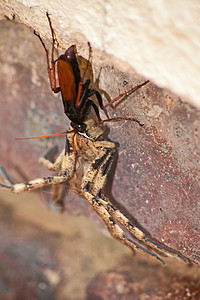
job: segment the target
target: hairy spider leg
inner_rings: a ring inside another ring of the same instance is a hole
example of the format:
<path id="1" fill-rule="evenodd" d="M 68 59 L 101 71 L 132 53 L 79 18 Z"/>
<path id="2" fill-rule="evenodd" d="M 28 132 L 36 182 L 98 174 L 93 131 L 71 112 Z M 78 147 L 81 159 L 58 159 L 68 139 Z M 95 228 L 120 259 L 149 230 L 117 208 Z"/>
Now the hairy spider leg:
<path id="1" fill-rule="evenodd" d="M 0 182 L 0 186 L 2 189 L 7 187 L 8 185 L 8 187 L 13 185 L 14 183 L 13 181 L 9 176 L 5 170 L 3 166 L 0 166 L 0 172 L 1 176 L 3 179 L 5 183 L 6 184 L 1 184 Z"/>
<path id="2" fill-rule="evenodd" d="M 122 225 L 138 240 L 146 245 L 150 246 L 151 248 L 165 253 L 172 256 L 175 256 L 181 259 L 186 263 L 190 263 L 190 260 L 183 255 L 179 252 L 171 248 L 164 245 L 160 244 L 154 240 L 146 236 L 144 232 L 136 226 L 133 225 L 126 216 L 113 206 L 104 195 L 101 198 L 97 197 L 95 198 L 97 202 L 101 203 L 104 207 L 111 215 L 116 220 Z"/>
<path id="3" fill-rule="evenodd" d="M 179 252 L 164 245 L 162 245 L 148 237 L 138 227 L 133 225 L 128 219 L 128 218 L 112 205 L 109 201 L 102 193 L 103 188 L 105 185 L 108 173 L 111 167 L 113 160 L 113 156 L 115 149 L 114 143 L 105 141 L 94 142 L 96 146 L 99 150 L 99 154 L 91 164 L 86 175 L 83 179 L 82 187 L 84 191 L 84 195 L 97 212 L 99 214 L 102 212 L 103 215 L 107 216 L 104 210 L 107 211 L 111 218 L 111 223 L 108 229 L 114 227 L 118 228 L 116 232 L 120 233 L 119 232 L 118 225 L 114 223 L 114 219 L 126 228 L 136 239 L 152 248 L 170 255 L 176 256 L 181 259 L 190 264 L 190 260 L 183 255 Z M 136 249 L 147 252 L 152 255 L 150 251 L 145 251 L 143 247 L 134 242 L 134 243 L 138 248 Z M 133 241 L 128 238 L 126 236 L 126 242 L 124 243 L 132 243 Z M 107 225 L 110 219 L 106 217 L 106 221 L 104 221 Z M 156 254 L 156 258 L 160 260 L 160 259 Z M 111 235 L 115 234 L 112 231 Z M 130 241 L 127 242 L 127 238 Z M 123 236 L 120 234 L 121 238 Z M 120 237 L 115 237 L 118 239 Z M 101 208 L 97 207 L 101 206 Z"/>
<path id="4" fill-rule="evenodd" d="M 85 197 L 89 202 L 92 206 L 95 211 L 101 218 L 104 222 L 106 226 L 112 237 L 116 239 L 123 244 L 127 246 L 132 250 L 136 250 L 143 253 L 143 254 L 147 254 L 154 258 L 155 258 L 161 262 L 163 266 L 166 266 L 166 262 L 162 259 L 155 253 L 147 249 L 141 245 L 129 238 L 121 228 L 115 221 L 114 219 L 99 199 L 95 198 L 91 193 L 85 191 L 84 195 Z"/>
<path id="5" fill-rule="evenodd" d="M 74 168 L 71 166 L 74 166 L 71 161 L 73 157 L 66 155 L 65 154 L 65 148 L 58 157 L 54 163 L 50 161 L 45 157 L 43 157 L 39 159 L 39 163 L 41 164 L 48 169 L 53 171 L 57 171 L 62 170 L 59 176 L 50 176 L 39 178 L 32 180 L 29 181 L 25 183 L 20 183 L 12 184 L 10 181 L 10 185 L 0 184 L 1 189 L 3 190 L 7 190 L 17 194 L 19 193 L 23 193 L 23 192 L 37 189 L 51 184 L 60 184 L 68 180 L 72 176 L 74 172 Z M 3 167 L 1 167 L 1 170 L 3 174 L 5 179 L 9 178 L 8 177 L 7 173 Z"/>
<path id="6" fill-rule="evenodd" d="M 125 235 L 124 231 L 116 224 L 112 217 L 99 200 L 95 199 L 93 195 L 88 192 L 84 192 L 85 197 L 89 202 L 97 213 L 103 220 L 112 236 L 117 239 L 122 243 L 134 250 L 136 249 L 142 252 L 150 255 L 154 257 L 160 261 L 163 265 L 167 265 L 158 255 L 146 249 L 140 245 L 133 241 Z M 22 193 L 26 191 L 37 189 L 51 184 L 58 184 L 62 183 L 70 178 L 66 176 L 53 176 L 47 177 L 40 178 L 24 183 L 15 184 L 8 186 L 1 184 L 0 183 L 0 187 L 4 190 L 8 190 L 14 193 Z M 50 170 L 58 170 L 61 166 L 64 155 L 65 150 L 64 149 L 55 162 L 56 163 L 52 163 L 44 157 L 40 159 L 40 163 L 44 166 Z M 8 176 L 4 169 L 3 172 L 8 178 Z M 75 157 L 73 151 L 70 156 Z M 69 175 L 69 170 L 67 170 L 67 174 Z M 70 160 L 75 161 L 72 157 Z"/>

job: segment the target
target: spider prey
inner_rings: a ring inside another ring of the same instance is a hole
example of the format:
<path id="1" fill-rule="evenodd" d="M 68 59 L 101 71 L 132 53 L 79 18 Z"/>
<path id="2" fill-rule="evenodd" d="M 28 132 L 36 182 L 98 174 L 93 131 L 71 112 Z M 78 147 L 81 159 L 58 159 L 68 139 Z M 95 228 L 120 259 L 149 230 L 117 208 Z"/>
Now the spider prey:
<path id="1" fill-rule="evenodd" d="M 89 88 L 90 80 L 83 81 L 88 65 L 87 65 L 82 80 L 76 57 L 75 49 L 74 45 L 68 48 L 65 53 L 56 60 L 54 60 L 54 48 L 56 41 L 55 34 L 48 13 L 47 14 L 53 40 L 52 47 L 52 53 L 51 66 L 49 60 L 48 51 L 39 34 L 35 33 L 39 38 L 46 52 L 48 71 L 50 81 L 51 89 L 56 93 L 61 91 L 64 108 L 66 114 L 71 121 L 71 126 L 70 131 L 66 132 L 66 146 L 53 164 L 49 159 L 49 153 L 38 161 L 45 167 L 50 170 L 59 172 L 57 176 L 51 176 L 35 179 L 25 183 L 14 184 L 2 166 L 0 169 L 5 182 L 0 184 L 0 189 L 8 190 L 14 193 L 19 193 L 40 188 L 50 184 L 56 187 L 63 182 L 70 181 L 75 177 L 78 168 L 78 164 L 83 162 L 84 173 L 78 193 L 87 199 L 93 208 L 105 223 L 111 235 L 118 240 L 133 250 L 138 250 L 155 258 L 165 265 L 165 261 L 155 252 L 162 252 L 179 258 L 188 263 L 190 261 L 179 252 L 157 242 L 146 236 L 144 232 L 132 224 L 122 212 L 114 207 L 104 195 L 103 192 L 107 177 L 112 164 L 115 151 L 115 144 L 109 141 L 104 140 L 102 136 L 104 130 L 102 125 L 104 121 L 109 121 L 128 120 L 135 121 L 141 125 L 140 122 L 132 118 L 115 118 L 102 121 L 99 114 L 99 110 L 95 103 L 88 98 L 95 94 L 101 109 L 107 107 L 108 105 L 103 106 L 101 96 L 98 91 Z M 98 122 L 92 119 L 88 119 L 88 114 L 92 106 L 97 116 Z M 121 95 L 114 99 L 111 103 L 117 100 L 122 96 L 126 95 L 144 85 L 149 81 L 147 81 L 142 84 Z M 59 87 L 56 86 L 55 64 L 57 61 L 57 66 Z M 89 60 L 91 56 L 91 48 L 89 44 Z M 128 231 L 130 235 L 126 234 L 123 228 Z"/>

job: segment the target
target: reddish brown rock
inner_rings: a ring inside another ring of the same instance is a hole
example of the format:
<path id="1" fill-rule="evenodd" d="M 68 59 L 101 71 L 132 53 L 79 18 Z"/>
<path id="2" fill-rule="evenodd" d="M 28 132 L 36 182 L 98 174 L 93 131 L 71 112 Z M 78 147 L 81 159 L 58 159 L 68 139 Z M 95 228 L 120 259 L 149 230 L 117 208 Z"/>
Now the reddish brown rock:
<path id="1" fill-rule="evenodd" d="M 199 204 L 200 194 L 200 169 L 199 165 L 200 157 L 199 139 L 200 115 L 197 110 L 166 91 L 160 89 L 151 83 L 117 104 L 114 109 L 108 108 L 109 117 L 118 116 L 136 117 L 145 124 L 142 128 L 137 124 L 129 122 L 108 123 L 109 131 L 109 139 L 119 144 L 118 155 L 114 177 L 109 179 L 107 188 L 108 192 L 112 191 L 111 199 L 132 221 L 139 225 L 154 238 L 181 252 L 196 263 L 200 262 L 199 218 L 200 214 Z M 68 129 L 69 122 L 64 114 L 60 98 L 51 93 L 48 81 L 44 51 L 31 30 L 17 23 L 8 21 L 1 21 L 0 84 L 1 95 L 0 100 L 0 112 L 1 128 L 0 135 L 1 143 L 0 147 L 1 159 L 0 163 L 6 168 L 10 176 L 17 182 L 24 181 L 49 174 L 51 174 L 37 163 L 38 158 L 52 145 L 58 144 L 61 150 L 66 142 L 64 137 L 40 140 L 16 141 L 15 137 L 32 136 L 61 132 Z M 124 90 L 123 81 L 129 82 L 127 89 L 144 81 L 136 76 L 132 77 L 124 74 L 109 66 L 100 72 L 100 91 L 108 97 L 114 98 L 118 92 L 118 88 Z M 80 200 L 70 189 L 65 197 L 66 210 L 73 214 L 89 215 L 96 221 L 97 217 L 89 207 L 87 201 Z M 103 229 L 102 223 L 98 221 L 100 225 Z M 98 74 L 98 68 L 94 71 Z M 111 184 L 113 179 L 112 190 Z"/>

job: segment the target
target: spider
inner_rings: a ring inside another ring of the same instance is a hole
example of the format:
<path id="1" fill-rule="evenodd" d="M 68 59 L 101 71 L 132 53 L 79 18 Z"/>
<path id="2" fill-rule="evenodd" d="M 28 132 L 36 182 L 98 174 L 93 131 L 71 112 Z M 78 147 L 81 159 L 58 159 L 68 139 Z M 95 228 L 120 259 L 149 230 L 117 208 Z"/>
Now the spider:
<path id="1" fill-rule="evenodd" d="M 22 183 L 14 184 L 7 174 L 3 167 L 0 168 L 5 180 L 9 184 L 0 184 L 0 188 L 18 194 L 26 191 L 30 191 L 49 185 L 57 185 L 69 180 L 74 176 L 79 158 L 87 161 L 89 165 L 85 171 L 79 193 L 88 200 L 92 207 L 104 222 L 112 236 L 119 241 L 133 250 L 137 250 L 153 257 L 161 262 L 165 266 L 166 264 L 164 260 L 156 253 L 151 250 L 167 253 L 169 255 L 176 256 L 189 264 L 189 260 L 179 252 L 168 247 L 160 244 L 145 235 L 145 233 L 136 226 L 134 226 L 124 214 L 114 207 L 103 193 L 103 189 L 105 185 L 107 177 L 113 161 L 114 154 L 116 150 L 115 143 L 101 139 L 104 129 L 93 119 L 89 119 L 84 122 L 86 128 L 84 132 L 74 132 L 71 126 L 71 132 L 67 134 L 66 142 L 66 146 L 53 164 L 49 159 L 48 161 L 48 155 L 51 151 L 46 155 L 40 158 L 39 161 L 43 166 L 50 170 L 59 172 L 59 176 L 51 176 L 34 179 L 26 183 Z M 137 241 L 134 240 L 127 235 L 119 224 L 126 228 L 128 231 Z M 75 147 L 76 153 L 74 152 Z"/>
<path id="2" fill-rule="evenodd" d="M 52 149 L 39 159 L 39 163 L 49 170 L 58 172 L 58 175 L 38 178 L 25 183 L 20 183 L 14 184 L 2 166 L 0 168 L 4 183 L 0 183 L 0 189 L 10 191 L 16 194 L 34 190 L 49 185 L 56 187 L 66 181 L 73 182 L 72 180 L 75 176 L 80 163 L 84 169 L 80 187 L 77 191 L 80 195 L 87 199 L 95 211 L 104 222 L 111 235 L 120 242 L 133 250 L 137 250 L 159 260 L 165 267 L 166 263 L 157 253 L 165 253 L 182 259 L 184 262 L 189 263 L 189 259 L 177 251 L 155 241 L 148 236 L 139 228 L 130 222 L 128 218 L 110 202 L 103 192 L 109 172 L 111 168 L 116 148 L 114 143 L 103 139 L 104 128 L 102 123 L 109 121 L 130 120 L 142 124 L 134 118 L 120 118 L 101 120 L 97 106 L 88 97 L 95 94 L 101 108 L 105 108 L 108 105 L 103 106 L 101 96 L 98 92 L 89 88 L 90 81 L 83 82 L 83 80 L 86 70 L 81 80 L 79 69 L 74 51 L 74 46 L 69 47 L 63 56 L 61 56 L 55 61 L 53 56 L 55 40 L 55 34 L 51 25 L 51 21 L 47 12 L 53 40 L 52 55 L 52 66 L 49 65 L 48 52 L 42 40 L 39 35 L 35 33 L 39 38 L 46 52 L 49 77 L 52 90 L 55 92 L 61 91 L 65 112 L 71 121 L 70 130 L 63 133 L 66 134 L 66 145 L 64 149 L 57 158 L 54 163 L 48 159 L 54 149 Z M 98 121 L 87 118 L 91 106 L 94 108 Z M 58 66 L 58 76 L 60 87 L 56 88 L 55 71 L 55 63 L 57 60 Z M 66 77 L 62 78 L 62 74 L 69 76 L 70 80 L 67 89 L 65 86 Z M 127 95 L 130 91 L 119 96 L 109 103 L 112 103 L 120 98 L 120 96 Z M 147 83 L 146 82 L 130 90 L 132 91 Z M 53 198 L 56 198 L 57 189 L 54 189 Z M 53 71 L 53 78 L 51 73 Z"/>

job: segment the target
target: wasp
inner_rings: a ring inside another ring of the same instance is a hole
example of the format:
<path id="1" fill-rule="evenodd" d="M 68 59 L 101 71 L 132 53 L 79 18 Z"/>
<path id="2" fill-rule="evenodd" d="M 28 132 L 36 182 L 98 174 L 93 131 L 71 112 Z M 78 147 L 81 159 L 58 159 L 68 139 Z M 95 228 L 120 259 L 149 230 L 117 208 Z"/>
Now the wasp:
<path id="1" fill-rule="evenodd" d="M 58 175 L 38 178 L 27 182 L 14 184 L 2 166 L 0 169 L 4 179 L 4 183 L 0 183 L 0 189 L 6 190 L 15 193 L 21 193 L 27 191 L 31 191 L 49 185 L 57 186 L 75 177 L 80 161 L 83 166 L 83 174 L 79 188 L 76 186 L 77 193 L 87 199 L 95 211 L 104 222 L 111 235 L 120 242 L 133 250 L 137 250 L 150 256 L 158 260 L 165 266 L 166 262 L 157 254 L 158 252 L 181 258 L 184 262 L 189 263 L 189 259 L 177 251 L 157 242 L 148 236 L 139 228 L 130 222 L 130 220 L 118 209 L 111 203 L 104 193 L 104 189 L 108 175 L 112 165 L 116 148 L 114 143 L 103 139 L 104 128 L 102 123 L 110 121 L 130 120 L 142 125 L 139 121 L 133 118 L 115 118 L 102 120 L 100 116 L 99 109 L 90 97 L 95 95 L 101 110 L 116 101 L 125 95 L 127 95 L 148 83 L 147 81 L 135 87 L 129 91 L 121 94 L 113 100 L 104 106 L 101 95 L 98 91 L 90 88 L 90 79 L 84 80 L 91 58 L 91 47 L 89 43 L 89 56 L 85 70 L 82 78 L 77 58 L 75 45 L 70 46 L 58 59 L 54 60 L 54 49 L 57 42 L 48 12 L 47 14 L 48 21 L 51 30 L 52 40 L 52 47 L 51 64 L 49 58 L 49 53 L 42 39 L 38 33 L 34 32 L 39 39 L 46 53 L 48 73 L 51 88 L 54 93 L 61 92 L 65 115 L 71 120 L 70 130 L 62 133 L 66 135 L 66 146 L 54 162 L 49 161 L 49 154 L 53 151 L 48 151 L 48 153 L 39 159 L 39 163 L 49 170 L 58 172 Z M 92 107 L 97 117 L 97 120 L 87 118 Z M 56 63 L 57 65 L 57 73 L 59 84 L 58 88 L 56 85 Z"/>

